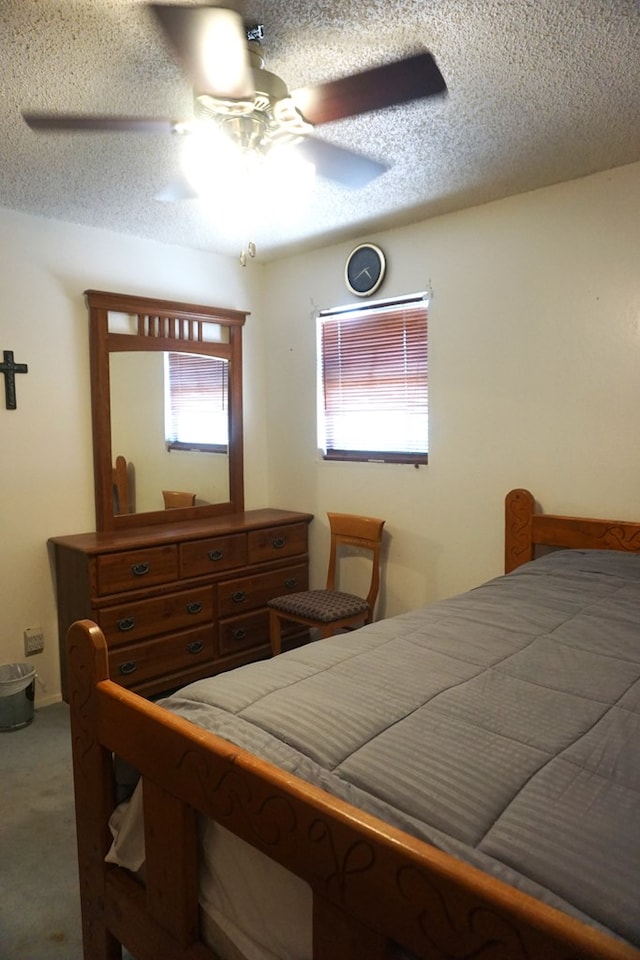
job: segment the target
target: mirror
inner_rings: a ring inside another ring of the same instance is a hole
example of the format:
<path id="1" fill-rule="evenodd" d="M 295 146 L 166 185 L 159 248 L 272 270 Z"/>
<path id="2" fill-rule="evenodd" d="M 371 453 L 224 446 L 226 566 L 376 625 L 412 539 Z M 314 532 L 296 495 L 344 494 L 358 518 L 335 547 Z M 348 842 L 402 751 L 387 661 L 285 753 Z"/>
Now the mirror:
<path id="1" fill-rule="evenodd" d="M 90 319 L 92 402 L 97 529 L 107 531 L 243 511 L 242 360 L 241 333 L 247 314 L 231 310 L 164 301 L 86 290 Z M 168 416 L 175 412 L 169 400 L 176 390 L 168 388 L 169 371 L 174 379 L 176 370 L 188 369 L 188 395 L 209 400 L 197 429 L 206 436 L 185 438 L 165 428 Z M 177 490 L 189 495 L 177 497 L 168 494 Z"/>
<path id="2" fill-rule="evenodd" d="M 129 507 L 139 514 L 164 508 L 162 490 L 193 491 L 198 503 L 218 503 L 229 501 L 228 425 L 223 438 L 224 448 L 219 450 L 179 449 L 167 443 L 165 393 L 169 358 L 177 355 L 166 351 L 112 352 L 109 357 L 110 374 L 111 448 L 116 455 L 126 455 L 129 492 Z M 128 512 L 116 497 L 113 508 L 116 513 Z M 206 394 L 207 383 L 204 379 L 194 385 Z M 224 408 L 225 422 L 228 417 L 228 393 Z M 221 358 L 220 363 L 229 363 Z"/>

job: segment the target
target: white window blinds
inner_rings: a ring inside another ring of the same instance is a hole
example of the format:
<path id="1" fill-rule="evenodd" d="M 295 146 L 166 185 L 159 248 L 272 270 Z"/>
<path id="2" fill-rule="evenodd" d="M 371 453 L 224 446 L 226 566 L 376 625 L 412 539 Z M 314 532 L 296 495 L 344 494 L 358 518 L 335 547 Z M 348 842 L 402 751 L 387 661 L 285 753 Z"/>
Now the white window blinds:
<path id="1" fill-rule="evenodd" d="M 167 376 L 166 437 L 169 447 L 186 447 L 203 449 L 226 447 L 228 443 L 228 362 L 220 358 L 184 353 L 168 352 L 167 357 Z"/>
<path id="2" fill-rule="evenodd" d="M 426 463 L 428 454 L 428 355 L 427 302 L 421 301 L 401 302 L 328 313 L 320 316 L 320 371 L 321 381 L 320 442 L 327 459 L 373 459 L 386 461 Z"/>

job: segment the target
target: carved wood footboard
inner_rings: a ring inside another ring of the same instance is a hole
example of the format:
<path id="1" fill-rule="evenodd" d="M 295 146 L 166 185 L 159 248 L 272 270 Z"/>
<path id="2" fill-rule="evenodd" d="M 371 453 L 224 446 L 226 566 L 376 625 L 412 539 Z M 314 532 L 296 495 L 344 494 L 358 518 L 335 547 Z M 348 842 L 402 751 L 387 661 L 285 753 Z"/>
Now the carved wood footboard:
<path id="1" fill-rule="evenodd" d="M 313 892 L 313 960 L 388 960 L 393 940 L 425 960 L 480 958 L 484 960 L 640 960 L 640 952 L 593 929 L 288 774 L 110 681 L 103 633 L 92 621 L 76 621 L 68 633 L 70 701 L 85 960 L 117 960 L 121 942 L 139 960 L 213 960 L 214 954 L 200 939 L 197 893 L 197 811 L 206 814 L 308 882 Z M 113 753 L 138 768 L 143 779 L 147 879 L 144 887 L 123 869 L 103 862 L 110 842 L 107 821 L 114 807 Z"/>

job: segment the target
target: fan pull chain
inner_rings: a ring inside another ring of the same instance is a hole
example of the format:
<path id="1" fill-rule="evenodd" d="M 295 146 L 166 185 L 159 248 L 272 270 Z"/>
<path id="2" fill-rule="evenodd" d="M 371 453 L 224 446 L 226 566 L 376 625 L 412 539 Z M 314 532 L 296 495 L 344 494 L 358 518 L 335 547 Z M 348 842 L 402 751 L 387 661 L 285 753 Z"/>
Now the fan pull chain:
<path id="1" fill-rule="evenodd" d="M 243 267 L 245 267 L 247 262 L 247 252 L 250 258 L 254 258 L 256 254 L 256 246 L 253 241 L 249 241 L 247 247 L 247 251 L 243 248 L 240 255 L 240 262 Z"/>

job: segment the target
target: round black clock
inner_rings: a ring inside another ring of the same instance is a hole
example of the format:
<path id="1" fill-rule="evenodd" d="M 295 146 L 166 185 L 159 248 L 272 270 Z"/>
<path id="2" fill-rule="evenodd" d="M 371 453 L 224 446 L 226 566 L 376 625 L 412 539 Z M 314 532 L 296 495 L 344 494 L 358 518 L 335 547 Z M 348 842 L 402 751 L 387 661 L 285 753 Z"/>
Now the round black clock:
<path id="1" fill-rule="evenodd" d="M 384 253 L 377 245 L 370 243 L 362 243 L 354 248 L 347 258 L 345 266 L 345 281 L 348 289 L 357 296 L 364 297 L 373 294 L 380 286 L 384 278 L 386 267 L 386 261 Z"/>

